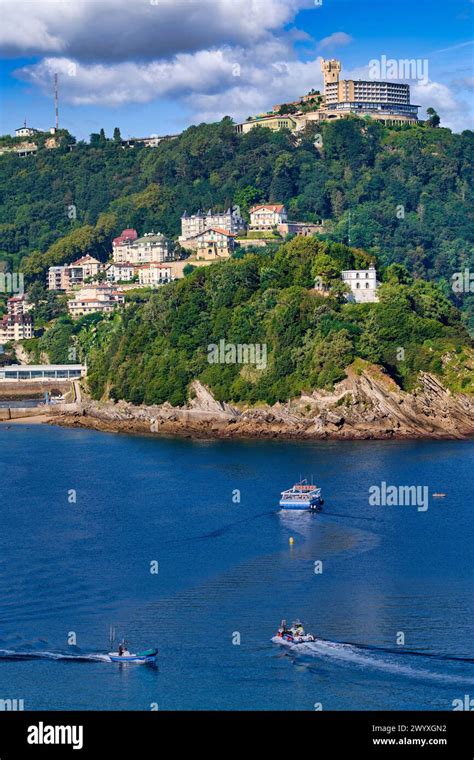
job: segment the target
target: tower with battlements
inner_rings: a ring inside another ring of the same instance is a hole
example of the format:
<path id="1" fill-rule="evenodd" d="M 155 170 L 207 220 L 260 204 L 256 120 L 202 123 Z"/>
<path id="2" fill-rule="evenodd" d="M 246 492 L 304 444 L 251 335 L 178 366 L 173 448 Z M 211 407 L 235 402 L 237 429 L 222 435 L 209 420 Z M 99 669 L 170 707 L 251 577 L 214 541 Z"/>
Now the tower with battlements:
<path id="1" fill-rule="evenodd" d="M 335 59 L 327 60 L 321 59 L 321 70 L 323 74 L 324 88 L 324 93 L 326 93 L 326 88 L 328 84 L 333 84 L 338 83 L 341 70 L 341 62 Z"/>

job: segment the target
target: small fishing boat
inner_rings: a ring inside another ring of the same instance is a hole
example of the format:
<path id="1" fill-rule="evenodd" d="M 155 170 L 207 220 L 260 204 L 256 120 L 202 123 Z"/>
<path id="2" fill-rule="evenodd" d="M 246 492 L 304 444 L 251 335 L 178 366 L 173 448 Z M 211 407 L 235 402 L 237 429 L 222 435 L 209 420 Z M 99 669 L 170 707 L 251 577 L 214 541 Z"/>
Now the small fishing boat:
<path id="1" fill-rule="evenodd" d="M 294 485 L 289 489 L 281 492 L 281 497 L 279 505 L 282 509 L 295 510 L 307 510 L 315 512 L 321 511 L 324 501 L 321 494 L 321 488 L 314 485 L 309 485 L 306 480 L 303 480 Z"/>
<path id="2" fill-rule="evenodd" d="M 117 651 L 111 651 L 107 654 L 111 662 L 145 664 L 151 664 L 155 662 L 158 654 L 158 648 L 151 648 L 142 652 L 134 653 L 130 652 L 124 638 L 118 645 Z M 112 648 L 115 639 L 115 628 L 111 626 L 110 631 L 110 644 Z"/>
<path id="3" fill-rule="evenodd" d="M 155 648 L 133 654 L 126 649 L 121 652 L 109 652 L 108 655 L 111 662 L 144 664 L 155 662 L 159 651 Z"/>

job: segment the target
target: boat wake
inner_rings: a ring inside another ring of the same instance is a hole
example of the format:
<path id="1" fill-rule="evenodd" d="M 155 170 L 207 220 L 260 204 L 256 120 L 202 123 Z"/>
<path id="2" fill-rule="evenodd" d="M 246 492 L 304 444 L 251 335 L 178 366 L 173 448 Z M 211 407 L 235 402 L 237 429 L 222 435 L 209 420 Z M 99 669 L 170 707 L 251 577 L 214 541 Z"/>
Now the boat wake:
<path id="1" fill-rule="evenodd" d="M 97 653 L 85 654 L 87 653 L 74 654 L 44 651 L 19 651 L 4 649 L 0 649 L 0 661 L 37 660 L 58 660 L 74 662 L 110 662 L 110 658 L 107 654 Z"/>
<path id="2" fill-rule="evenodd" d="M 465 663 L 474 663 L 472 658 L 454 657 L 402 650 L 396 650 L 346 643 L 333 642 L 326 640 L 318 640 L 313 642 L 295 644 L 288 642 L 284 643 L 288 655 L 296 659 L 300 663 L 305 660 L 310 665 L 316 658 L 323 663 L 362 669 L 375 670 L 405 677 L 434 681 L 459 683 L 460 680 L 474 685 L 474 670 L 472 678 L 464 672 L 451 675 L 434 671 L 420 666 L 423 657 L 430 663 L 450 661 L 453 665 Z M 274 636 L 272 642 L 282 645 L 281 638 Z"/>

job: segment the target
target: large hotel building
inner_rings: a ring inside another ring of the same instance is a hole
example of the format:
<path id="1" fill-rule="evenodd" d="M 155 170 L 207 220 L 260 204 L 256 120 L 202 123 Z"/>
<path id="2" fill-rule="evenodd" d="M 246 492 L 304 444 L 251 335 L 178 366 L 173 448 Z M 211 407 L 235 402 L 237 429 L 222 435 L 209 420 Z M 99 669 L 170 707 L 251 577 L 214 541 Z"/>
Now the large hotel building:
<path id="1" fill-rule="evenodd" d="M 384 82 L 373 80 L 340 80 L 339 76 L 341 69 L 341 62 L 333 59 L 320 61 L 324 80 L 324 108 L 330 118 L 335 115 L 330 112 L 343 115 L 351 113 L 353 114 L 368 115 L 391 124 L 398 123 L 416 123 L 419 106 L 410 104 L 410 85 L 394 82 Z"/>
<path id="2" fill-rule="evenodd" d="M 389 125 L 416 124 L 418 120 L 418 105 L 410 104 L 410 88 L 408 84 L 370 80 L 340 80 L 341 62 L 335 59 L 327 60 L 322 59 L 321 68 L 323 74 L 324 90 L 322 95 L 310 93 L 292 104 L 291 113 L 284 113 L 284 106 L 276 105 L 271 112 L 247 119 L 244 123 L 236 125 L 236 131 L 244 134 L 256 126 L 264 126 L 274 130 L 287 128 L 296 133 L 312 122 L 329 121 L 353 115 L 375 119 Z M 307 107 L 313 97 L 315 105 L 312 109 Z"/>

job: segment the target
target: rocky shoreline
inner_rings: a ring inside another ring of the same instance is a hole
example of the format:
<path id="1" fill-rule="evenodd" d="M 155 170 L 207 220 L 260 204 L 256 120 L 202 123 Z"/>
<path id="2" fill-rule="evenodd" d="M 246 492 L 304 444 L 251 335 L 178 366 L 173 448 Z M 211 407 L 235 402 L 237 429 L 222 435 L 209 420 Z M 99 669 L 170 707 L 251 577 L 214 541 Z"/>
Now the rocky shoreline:
<path id="1" fill-rule="evenodd" d="M 254 408 L 241 406 L 237 407 L 215 400 L 209 390 L 196 381 L 191 386 L 192 399 L 186 407 L 173 407 L 168 403 L 158 406 L 138 406 L 125 402 L 100 402 L 84 399 L 74 411 L 63 412 L 57 415 L 51 424 L 73 427 L 82 427 L 103 431 L 197 438 L 237 439 L 244 438 L 316 440 L 321 439 L 355 440 L 374 439 L 461 439 L 474 436 L 474 397 L 462 394 L 452 395 L 435 376 L 425 373 L 420 375 L 419 387 L 411 393 L 404 392 L 380 367 L 369 365 L 359 371 L 349 368 L 347 377 L 335 387 L 333 392 L 317 391 L 286 403 Z"/>

